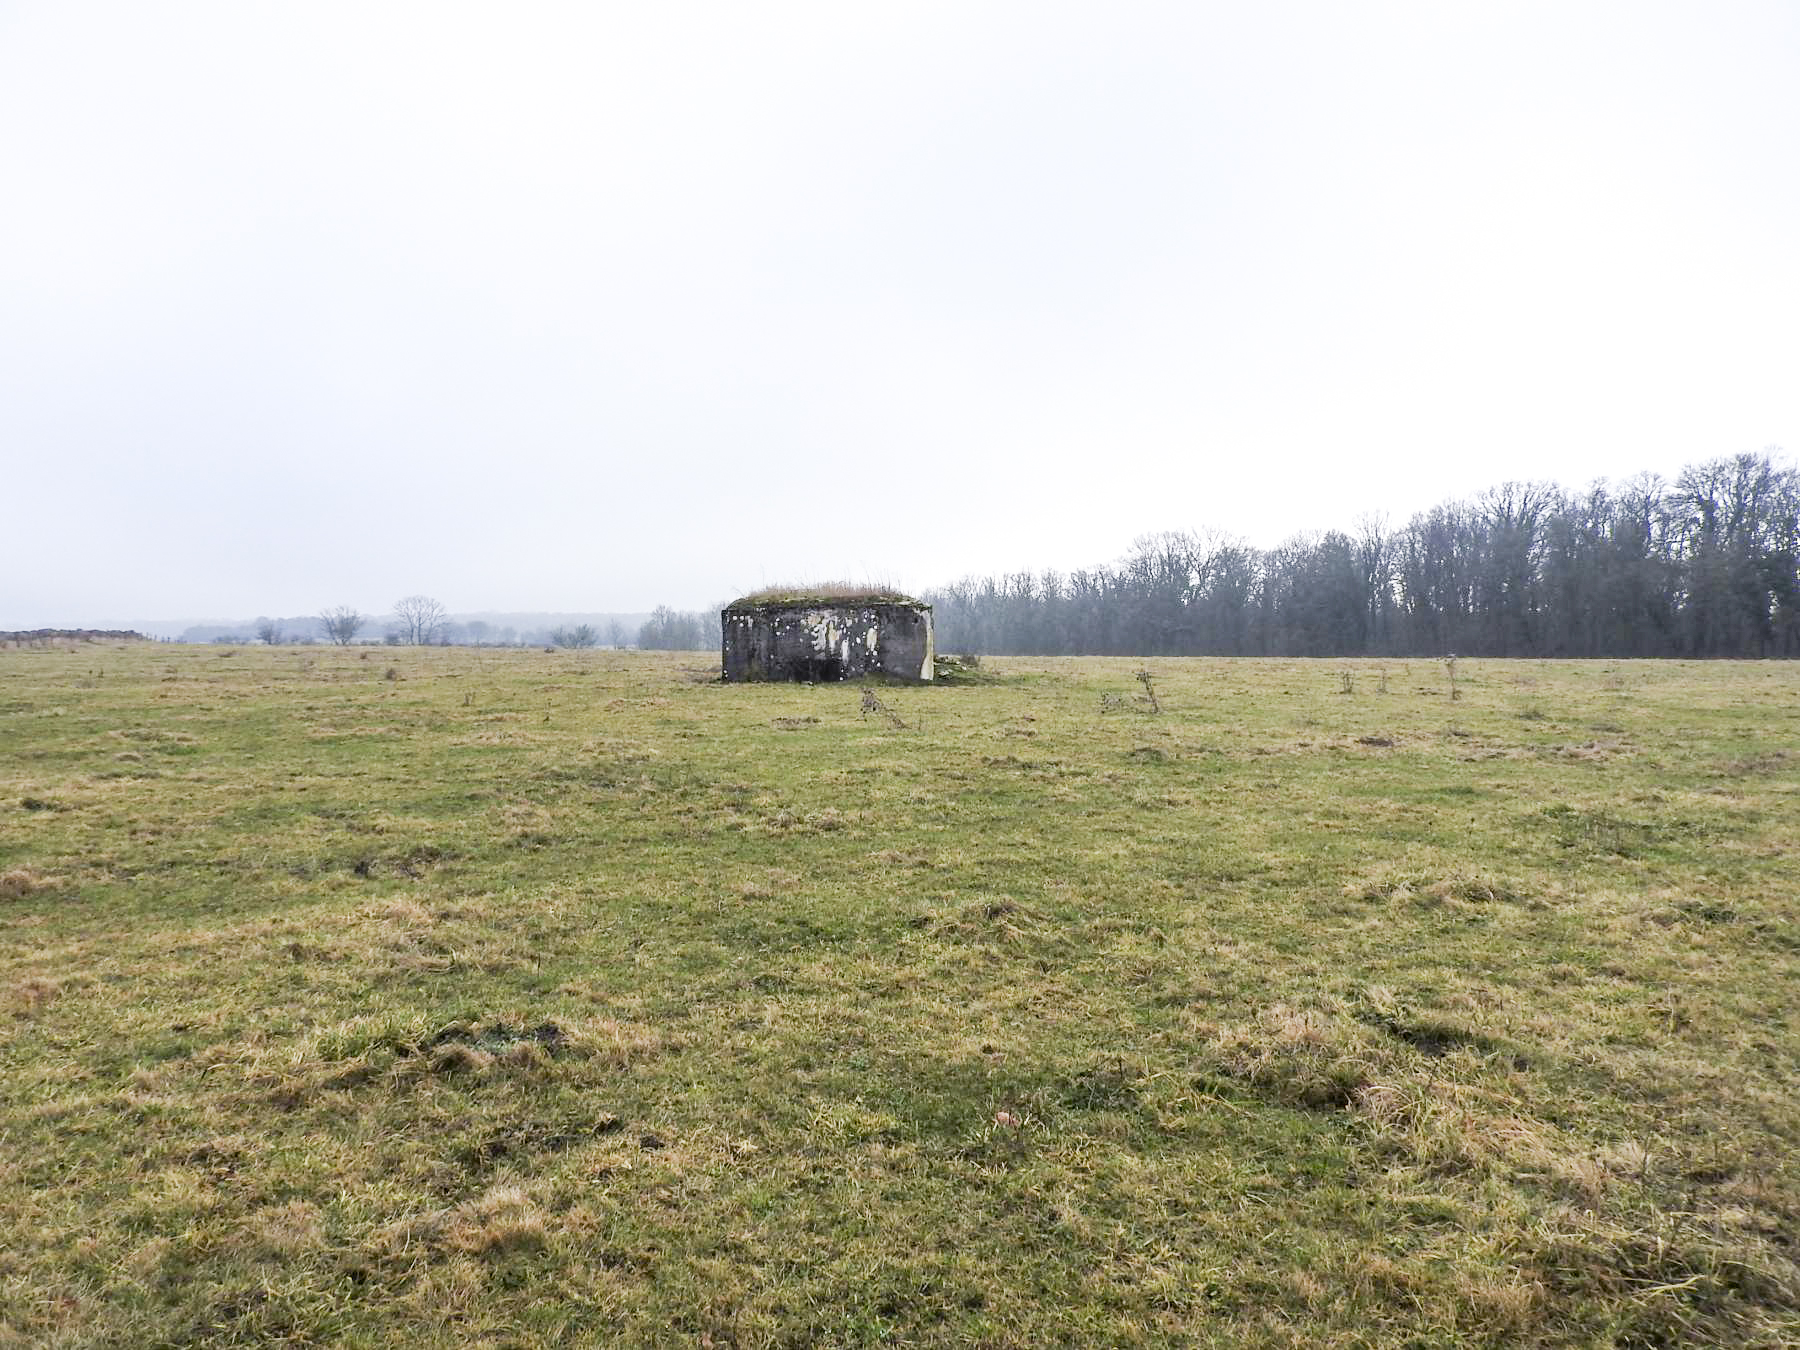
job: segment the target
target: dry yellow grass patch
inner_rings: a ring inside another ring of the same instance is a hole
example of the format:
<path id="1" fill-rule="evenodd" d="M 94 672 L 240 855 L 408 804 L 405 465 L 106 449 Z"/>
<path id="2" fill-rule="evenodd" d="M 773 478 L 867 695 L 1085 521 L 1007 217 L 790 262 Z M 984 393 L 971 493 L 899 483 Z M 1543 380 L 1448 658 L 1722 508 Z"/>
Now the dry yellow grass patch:
<path id="1" fill-rule="evenodd" d="M 63 987 L 59 981 L 46 977 L 29 977 L 13 985 L 9 991 L 8 1003 L 22 1013 L 30 1014 L 45 1006 L 57 998 Z"/>
<path id="2" fill-rule="evenodd" d="M 267 1258 L 290 1258 L 324 1246 L 324 1223 L 318 1207 L 310 1202 L 297 1200 L 259 1210 L 247 1217 L 240 1229 L 257 1256 Z"/>
<path id="3" fill-rule="evenodd" d="M 479 1198 L 461 1205 L 451 1213 L 445 1231 L 445 1242 L 451 1249 L 477 1255 L 543 1245 L 547 1235 L 548 1216 L 523 1188 L 515 1184 L 502 1184 L 491 1188 Z"/>
<path id="4" fill-rule="evenodd" d="M 614 1068 L 621 1069 L 670 1049 L 675 1042 L 659 1030 L 639 1024 L 601 1018 L 582 1022 L 569 1029 L 569 1038 L 572 1048 Z"/>
<path id="5" fill-rule="evenodd" d="M 41 892 L 57 888 L 62 884 L 60 878 L 45 875 L 29 867 L 18 867 L 0 873 L 0 900 L 22 899 Z"/>
<path id="6" fill-rule="evenodd" d="M 390 1259 L 412 1259 L 448 1253 L 483 1256 L 542 1246 L 548 1238 L 549 1216 L 524 1187 L 514 1182 L 500 1182 L 488 1188 L 482 1195 L 447 1209 L 436 1210 L 387 1225 L 378 1236 L 378 1248 Z"/>
<path id="7" fill-rule="evenodd" d="M 1265 1008 L 1253 1022 L 1232 1024 L 1214 1029 L 1211 1039 L 1220 1067 L 1227 1074 L 1285 1103 L 1311 1108 L 1346 1107 L 1380 1075 L 1383 1064 L 1371 1030 L 1346 1017 L 1320 1009 L 1277 1003 Z"/>

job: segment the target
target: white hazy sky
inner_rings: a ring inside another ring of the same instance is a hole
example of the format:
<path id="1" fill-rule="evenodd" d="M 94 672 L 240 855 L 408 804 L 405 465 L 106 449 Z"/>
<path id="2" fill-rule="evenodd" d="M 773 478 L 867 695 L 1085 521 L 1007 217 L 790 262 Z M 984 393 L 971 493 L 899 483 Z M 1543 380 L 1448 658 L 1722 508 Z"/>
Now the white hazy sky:
<path id="1" fill-rule="evenodd" d="M 364 607 L 423 590 L 456 610 L 697 608 L 765 582 L 844 576 L 925 588 L 971 572 L 1104 563 L 1152 529 L 1217 527 L 1263 545 L 1383 509 L 1392 519 L 1512 477 L 1584 483 L 1800 439 L 1800 5 L 1776 3 L 937 3 L 710 4 L 0 3 L 0 627 Z"/>

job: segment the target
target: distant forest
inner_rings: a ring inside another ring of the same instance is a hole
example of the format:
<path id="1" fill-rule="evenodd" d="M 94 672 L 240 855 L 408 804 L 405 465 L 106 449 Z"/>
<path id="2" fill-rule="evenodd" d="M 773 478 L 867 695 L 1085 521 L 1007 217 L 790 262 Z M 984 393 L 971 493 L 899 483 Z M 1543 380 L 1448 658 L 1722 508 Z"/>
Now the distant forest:
<path id="1" fill-rule="evenodd" d="M 1166 533 L 1143 537 L 1119 563 L 1083 570 L 970 578 L 930 594 L 940 651 L 1009 654 L 1236 655 L 1315 657 L 1461 655 L 1503 657 L 1800 657 L 1800 474 L 1764 453 L 1718 459 L 1686 468 L 1672 483 L 1650 474 L 1573 493 L 1551 483 L 1505 483 L 1467 501 L 1445 503 L 1393 529 L 1380 517 L 1366 517 L 1351 530 L 1302 535 L 1263 551 L 1221 534 Z"/>

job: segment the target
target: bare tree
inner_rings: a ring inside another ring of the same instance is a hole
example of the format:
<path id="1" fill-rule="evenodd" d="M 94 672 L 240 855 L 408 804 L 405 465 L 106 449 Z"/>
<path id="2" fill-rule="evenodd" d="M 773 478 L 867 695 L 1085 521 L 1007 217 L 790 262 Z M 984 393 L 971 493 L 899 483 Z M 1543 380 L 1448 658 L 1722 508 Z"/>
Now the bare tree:
<path id="1" fill-rule="evenodd" d="M 325 636 L 338 646 L 348 646 L 369 620 L 352 607 L 340 606 L 335 609 L 323 611 L 317 618 Z"/>
<path id="2" fill-rule="evenodd" d="M 448 612 L 438 600 L 422 595 L 410 595 L 394 603 L 395 614 L 400 623 L 400 640 L 413 645 L 432 645 L 437 641 L 448 620 Z"/>
<path id="3" fill-rule="evenodd" d="M 718 644 L 717 615 L 677 612 L 666 606 L 658 606 L 639 631 L 638 646 L 646 650 L 702 650 Z"/>
<path id="4" fill-rule="evenodd" d="M 582 624 L 574 627 L 558 627 L 551 632 L 550 639 L 556 646 L 568 648 L 591 648 L 597 644 L 599 635 L 592 625 Z"/>
<path id="5" fill-rule="evenodd" d="M 257 620 L 255 628 L 256 636 L 267 645 L 277 645 L 281 642 L 284 635 L 279 621 L 264 617 Z"/>

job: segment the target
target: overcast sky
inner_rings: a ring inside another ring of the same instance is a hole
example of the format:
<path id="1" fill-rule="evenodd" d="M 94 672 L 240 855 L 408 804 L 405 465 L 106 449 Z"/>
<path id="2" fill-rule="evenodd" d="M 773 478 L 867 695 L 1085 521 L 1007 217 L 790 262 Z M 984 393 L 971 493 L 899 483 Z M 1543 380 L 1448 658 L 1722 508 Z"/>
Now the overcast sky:
<path id="1" fill-rule="evenodd" d="M 421 590 L 459 611 L 697 608 L 767 582 L 848 577 L 923 589 L 972 572 L 1104 563 L 1149 530 L 1215 527 L 1263 544 L 1384 509 L 1392 519 L 1509 478 L 1585 482 L 1776 445 L 1800 451 L 1800 10 L 1794 3 L 897 3 L 746 4 L 0 3 L 0 627 L 387 607 Z"/>

